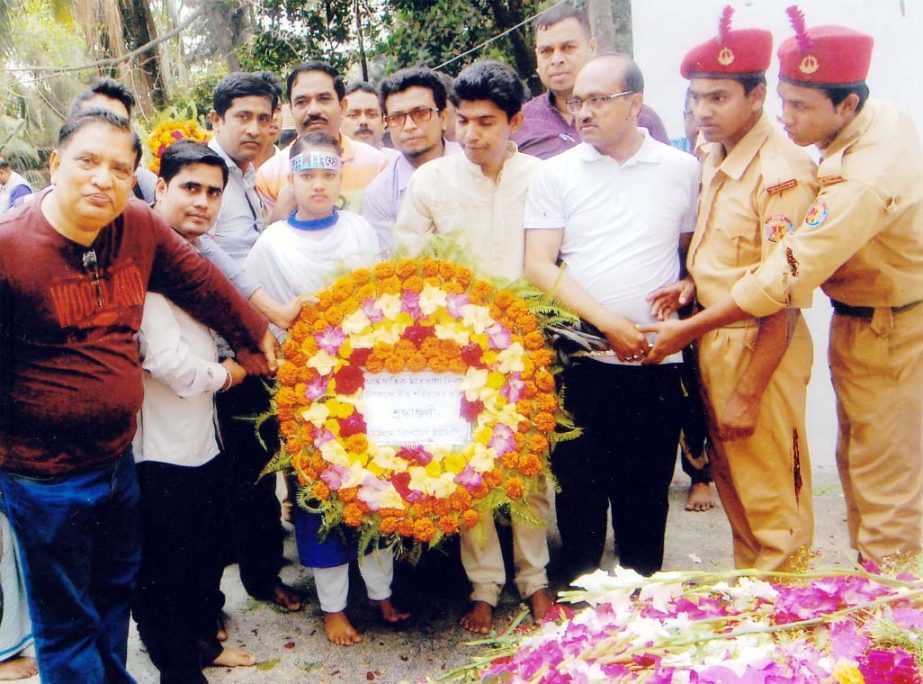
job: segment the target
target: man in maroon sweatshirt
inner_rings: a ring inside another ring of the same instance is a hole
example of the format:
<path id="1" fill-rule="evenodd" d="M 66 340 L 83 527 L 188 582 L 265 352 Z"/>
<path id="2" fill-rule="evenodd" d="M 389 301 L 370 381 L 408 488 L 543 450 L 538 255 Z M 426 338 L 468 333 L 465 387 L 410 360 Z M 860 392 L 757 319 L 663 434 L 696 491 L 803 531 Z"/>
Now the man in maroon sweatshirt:
<path id="1" fill-rule="evenodd" d="M 19 543 L 41 677 L 44 682 L 109 684 L 134 681 L 125 669 L 130 599 L 139 564 L 138 488 L 130 446 L 142 397 L 142 378 L 136 339 L 146 290 L 161 292 L 222 335 L 237 349 L 239 362 L 251 373 L 266 373 L 275 368 L 274 341 L 264 320 L 207 261 L 186 244 L 143 203 L 130 198 L 136 159 L 136 139 L 125 118 L 95 110 L 66 121 L 60 132 L 58 144 L 50 158 L 52 188 L 35 202 L 0 219 L 0 488 L 6 513 Z"/>

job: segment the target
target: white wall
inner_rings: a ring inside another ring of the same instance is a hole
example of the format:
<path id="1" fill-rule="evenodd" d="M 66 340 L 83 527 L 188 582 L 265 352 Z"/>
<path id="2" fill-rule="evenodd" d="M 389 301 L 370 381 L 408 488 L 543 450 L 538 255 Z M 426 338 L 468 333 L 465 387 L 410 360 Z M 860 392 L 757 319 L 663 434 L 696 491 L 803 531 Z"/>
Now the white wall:
<path id="1" fill-rule="evenodd" d="M 632 0 L 633 39 L 636 59 L 644 74 L 646 86 L 645 101 L 659 113 L 672 137 L 682 137 L 682 106 L 687 83 L 679 74 L 679 65 L 687 51 L 717 34 L 718 20 L 725 4 L 735 7 L 733 26 L 740 28 L 755 27 L 770 30 L 774 35 L 773 61 L 766 75 L 770 91 L 766 109 L 773 115 L 779 115 L 780 109 L 775 89 L 779 67 L 775 54 L 780 42 L 794 34 L 784 10 L 794 0 L 739 0 L 729 3 L 724 0 Z M 913 117 L 919 130 L 923 129 L 923 0 L 803 0 L 798 3 L 805 14 L 807 26 L 829 24 L 848 26 L 872 35 L 875 41 L 868 82 L 872 96 L 897 102 Z M 831 311 L 827 298 L 818 289 L 814 297 L 814 308 L 804 312 L 814 339 L 815 359 L 808 396 L 807 422 L 811 456 L 815 467 L 831 468 L 834 464 L 836 425 L 834 398 L 827 367 L 827 328 Z"/>

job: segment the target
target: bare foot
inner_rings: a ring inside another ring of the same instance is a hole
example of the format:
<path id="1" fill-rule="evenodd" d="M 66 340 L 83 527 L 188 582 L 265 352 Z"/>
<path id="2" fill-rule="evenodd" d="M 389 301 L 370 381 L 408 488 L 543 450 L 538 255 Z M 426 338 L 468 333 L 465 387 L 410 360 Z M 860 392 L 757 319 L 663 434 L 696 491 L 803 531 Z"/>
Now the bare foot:
<path id="1" fill-rule="evenodd" d="M 5 681 L 25 679 L 36 675 L 38 672 L 35 659 L 30 657 L 19 656 L 8 659 L 0 664 L 0 679 Z"/>
<path id="2" fill-rule="evenodd" d="M 390 623 L 397 623 L 406 620 L 410 617 L 410 612 L 400 611 L 389 598 L 380 600 L 370 600 L 371 605 L 378 607 L 381 613 L 381 616 L 384 621 Z"/>
<path id="3" fill-rule="evenodd" d="M 481 601 L 473 601 L 470 610 L 461 618 L 460 623 L 463 628 L 467 630 L 475 633 L 484 635 L 489 634 L 492 628 L 493 616 L 493 607 L 488 603 Z"/>
<path id="4" fill-rule="evenodd" d="M 234 648 L 224 648 L 220 654 L 214 660 L 210 665 L 216 667 L 248 667 L 256 664 L 256 657 L 252 654 L 242 649 Z"/>
<path id="5" fill-rule="evenodd" d="M 709 483 L 705 482 L 693 483 L 690 487 L 685 508 L 687 511 L 700 512 L 706 511 L 712 509 L 716 503 Z"/>
<path id="6" fill-rule="evenodd" d="M 554 598 L 547 588 L 541 588 L 529 596 L 527 600 L 529 604 L 532 617 L 536 623 L 542 622 L 545 616 L 554 604 Z"/>
<path id="7" fill-rule="evenodd" d="M 345 646 L 349 646 L 362 642 L 362 637 L 353 626 L 344 612 L 327 613 L 324 614 L 324 623 L 327 639 L 336 645 Z"/>
<path id="8" fill-rule="evenodd" d="M 303 605 L 301 596 L 297 591 L 281 582 L 280 582 L 273 588 L 271 601 L 288 612 L 296 612 L 301 610 Z"/>
<path id="9" fill-rule="evenodd" d="M 216 640 L 220 642 L 224 642 L 228 639 L 228 635 L 225 624 L 224 617 L 220 615 L 217 620 Z"/>

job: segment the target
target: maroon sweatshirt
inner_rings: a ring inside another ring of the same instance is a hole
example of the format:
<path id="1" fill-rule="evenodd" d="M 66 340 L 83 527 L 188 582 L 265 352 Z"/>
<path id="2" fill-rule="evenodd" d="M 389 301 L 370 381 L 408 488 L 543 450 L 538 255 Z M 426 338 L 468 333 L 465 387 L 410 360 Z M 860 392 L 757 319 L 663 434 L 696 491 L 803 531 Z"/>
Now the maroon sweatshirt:
<path id="1" fill-rule="evenodd" d="M 264 317 L 253 309 L 215 268 L 169 228 L 165 222 L 142 202 L 132 199 L 121 216 L 101 231 L 88 249 L 57 233 L 39 210 L 44 194 L 32 204 L 0 217 L 0 469 L 21 474 L 47 476 L 78 472 L 117 459 L 131 443 L 143 391 L 137 339 L 146 290 L 158 291 L 226 338 L 233 347 L 256 349 L 268 325 Z"/>

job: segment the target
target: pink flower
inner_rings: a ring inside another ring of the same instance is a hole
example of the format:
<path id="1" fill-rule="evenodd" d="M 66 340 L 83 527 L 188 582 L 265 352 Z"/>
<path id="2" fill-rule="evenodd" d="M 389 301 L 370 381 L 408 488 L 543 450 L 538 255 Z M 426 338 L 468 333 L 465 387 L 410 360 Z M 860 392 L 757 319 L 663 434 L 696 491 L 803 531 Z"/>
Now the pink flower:
<path id="1" fill-rule="evenodd" d="M 364 434 L 367 430 L 366 424 L 362 415 L 356 412 L 347 417 L 337 419 L 340 426 L 340 436 L 345 439 L 355 434 Z"/>
<path id="2" fill-rule="evenodd" d="M 863 676 L 866 684 L 920 684 L 921 678 L 914 657 L 903 649 L 895 648 L 894 650 L 870 649 L 859 662 L 859 669 Z"/>
<path id="3" fill-rule="evenodd" d="M 323 429 L 316 435 L 314 443 L 315 448 L 320 448 L 324 444 L 336 438 L 335 437 L 332 432 L 326 429 Z"/>
<path id="4" fill-rule="evenodd" d="M 310 401 L 315 401 L 327 393 L 329 378 L 325 377 L 318 377 L 307 383 L 305 387 L 305 396 Z"/>
<path id="5" fill-rule="evenodd" d="M 402 298 L 401 307 L 403 311 L 410 314 L 414 320 L 418 320 L 424 317 L 419 304 L 420 294 L 410 291 L 403 291 Z"/>
<path id="6" fill-rule="evenodd" d="M 378 510 L 382 507 L 379 502 L 381 492 L 386 489 L 387 484 L 377 478 L 370 475 L 366 477 L 359 489 L 357 498 L 365 503 L 372 510 Z"/>
<path id="7" fill-rule="evenodd" d="M 507 453 L 515 449 L 515 443 L 513 439 L 513 433 L 511 429 L 506 426 L 498 423 L 494 428 L 493 434 L 488 446 L 494 450 L 498 456 L 502 456 Z"/>
<path id="8" fill-rule="evenodd" d="M 348 471 L 342 467 L 335 464 L 329 464 L 327 468 L 322 471 L 319 478 L 333 491 L 339 490 L 348 475 Z"/>
<path id="9" fill-rule="evenodd" d="M 433 455 L 422 446 L 417 446 L 413 447 L 403 447 L 395 454 L 400 457 L 424 467 L 432 461 Z"/>
<path id="10" fill-rule="evenodd" d="M 467 294 L 449 294 L 447 297 L 447 311 L 452 318 L 458 319 L 462 319 L 462 307 L 470 302 Z"/>
<path id="11" fill-rule="evenodd" d="M 522 397 L 522 393 L 525 387 L 525 382 L 521 380 L 521 375 L 518 373 L 512 373 L 507 379 L 507 381 L 500 390 L 501 394 L 511 403 L 515 403 Z"/>
<path id="12" fill-rule="evenodd" d="M 315 338 L 319 346 L 327 353 L 334 356 L 338 353 L 340 347 L 346 339 L 346 334 L 338 327 L 330 326 L 322 333 L 315 334 Z"/>
<path id="13" fill-rule="evenodd" d="M 423 492 L 411 490 L 409 486 L 411 478 L 409 472 L 394 472 L 391 477 L 391 482 L 395 489 L 406 502 L 415 503 L 421 501 L 425 496 Z"/>
<path id="14" fill-rule="evenodd" d="M 369 298 L 369 299 L 364 300 L 361 307 L 363 311 L 372 323 L 376 323 L 383 320 L 384 316 L 380 309 L 377 308 L 373 299 Z"/>
<path id="15" fill-rule="evenodd" d="M 406 328 L 403 334 L 403 338 L 407 339 L 419 348 L 419 347 L 425 339 L 434 335 L 434 328 L 431 326 L 425 326 L 415 323 L 415 324 Z"/>
<path id="16" fill-rule="evenodd" d="M 471 401 L 462 396 L 461 401 L 461 416 L 470 422 L 474 422 L 484 409 L 484 405 L 481 400 Z"/>
<path id="17" fill-rule="evenodd" d="M 455 482 L 463 486 L 470 491 L 478 487 L 482 484 L 482 477 L 468 464 L 463 471 L 457 475 L 454 479 Z"/>
<path id="18" fill-rule="evenodd" d="M 506 349 L 510 346 L 511 340 L 511 332 L 505 327 L 498 323 L 487 328 L 486 330 L 491 348 L 496 349 Z"/>

